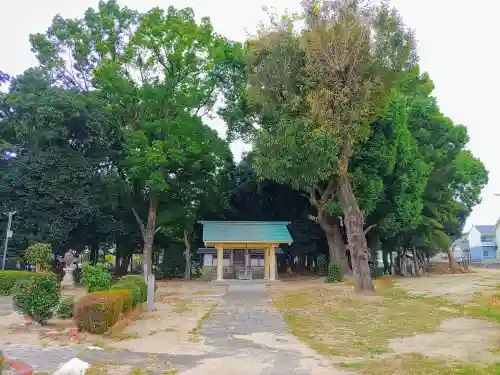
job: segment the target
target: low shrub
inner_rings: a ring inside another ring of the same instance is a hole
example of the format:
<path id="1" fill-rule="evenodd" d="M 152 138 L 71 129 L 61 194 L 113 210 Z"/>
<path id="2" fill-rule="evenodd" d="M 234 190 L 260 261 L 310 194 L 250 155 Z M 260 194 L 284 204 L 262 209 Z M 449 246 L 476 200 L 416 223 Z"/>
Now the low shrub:
<path id="1" fill-rule="evenodd" d="M 123 294 L 114 292 L 98 292 L 89 294 L 79 299 L 75 306 L 74 317 L 77 327 L 82 331 L 98 334 L 104 333 L 118 321 L 121 315 L 123 308 Z"/>
<path id="2" fill-rule="evenodd" d="M 120 282 L 124 282 L 126 283 L 131 282 L 135 284 L 139 287 L 140 291 L 140 295 L 139 299 L 139 303 L 146 302 L 147 298 L 147 285 L 145 279 L 140 275 L 126 275 L 126 276 L 121 277 Z M 156 288 L 156 284 L 155 282 L 155 286 Z"/>
<path id="3" fill-rule="evenodd" d="M 27 280 L 37 275 L 33 272 L 27 271 L 0 271 L 0 295 L 11 295 L 14 286 L 18 281 L 23 280 Z"/>
<path id="4" fill-rule="evenodd" d="M 26 280 L 22 280 L 16 283 L 13 289 L 13 306 L 15 310 L 29 317 L 40 324 L 44 324 L 52 317 L 59 302 L 60 294 L 60 287 L 54 274 L 41 274 Z"/>
<path id="5" fill-rule="evenodd" d="M 114 286 L 112 290 L 106 291 L 95 292 L 94 294 L 100 295 L 98 294 L 105 295 L 110 293 L 112 294 L 114 293 L 122 297 L 122 312 L 125 312 L 135 306 L 133 303 L 132 294 L 131 290 L 123 288 L 123 289 L 114 288 Z"/>
<path id="6" fill-rule="evenodd" d="M 121 281 L 116 284 L 112 286 L 110 291 L 121 291 L 125 290 L 129 292 L 131 297 L 131 303 L 133 307 L 137 306 L 141 301 L 141 293 L 142 293 L 139 286 L 135 283 L 131 281 L 125 282 L 127 281 Z"/>
<path id="7" fill-rule="evenodd" d="M 73 298 L 61 298 L 59 302 L 59 304 L 57 308 L 56 314 L 59 318 L 66 319 L 70 318 L 73 316 L 74 308 L 74 302 Z"/>
<path id="8" fill-rule="evenodd" d="M 326 255 L 324 254 L 319 254 L 317 257 L 317 265 L 318 273 L 321 277 L 322 276 L 326 275 L 327 267 L 327 262 Z"/>
<path id="9" fill-rule="evenodd" d="M 327 279 L 325 280 L 329 283 L 340 282 L 343 280 L 343 274 L 340 265 L 332 263 L 330 263 L 328 267 Z"/>
<path id="10" fill-rule="evenodd" d="M 80 282 L 87 286 L 88 293 L 105 290 L 109 290 L 111 283 L 111 278 L 107 268 L 104 264 L 88 265 L 88 264 L 83 266 L 82 271 Z"/>

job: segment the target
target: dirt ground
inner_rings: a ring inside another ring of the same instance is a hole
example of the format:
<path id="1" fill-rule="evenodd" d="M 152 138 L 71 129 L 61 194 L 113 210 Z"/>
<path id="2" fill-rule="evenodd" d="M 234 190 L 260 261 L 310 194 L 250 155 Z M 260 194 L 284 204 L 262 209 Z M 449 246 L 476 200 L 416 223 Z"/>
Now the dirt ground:
<path id="1" fill-rule="evenodd" d="M 167 281 L 169 282 L 158 282 L 158 288 L 153 313 L 144 312 L 130 323 L 123 332 L 106 335 L 93 335 L 79 332 L 76 339 L 71 338 L 71 330 L 75 328 L 72 320 L 51 319 L 46 326 L 40 327 L 28 322 L 20 315 L 16 313 L 3 313 L 0 320 L 0 346 L 5 343 L 14 344 L 19 343 L 38 346 L 57 345 L 65 346 L 81 344 L 106 348 L 128 349 L 133 351 L 148 353 L 198 354 L 210 351 L 204 345 L 196 330 L 205 315 L 220 302 L 221 297 L 226 293 L 227 287 L 220 285 L 210 285 L 204 282 Z M 79 291 L 75 292 L 80 295 Z"/>
<path id="2" fill-rule="evenodd" d="M 292 333 L 320 353 L 330 358 L 331 362 L 371 375 L 394 374 L 422 375 L 427 374 L 472 374 L 479 375 L 500 374 L 500 307 L 490 301 L 500 301 L 494 295 L 500 295 L 500 270 L 478 269 L 472 274 L 433 276 L 414 278 L 388 278 L 376 280 L 376 295 L 353 295 L 351 279 L 339 284 L 325 284 L 322 279 L 301 279 L 270 286 L 274 304 L 283 315 Z"/>
<path id="3" fill-rule="evenodd" d="M 396 281 L 396 284 L 414 295 L 434 296 L 441 297 L 454 302 L 463 303 L 472 301 L 476 293 L 488 293 L 495 290 L 495 288 L 500 282 L 500 270 L 496 269 L 481 269 L 477 268 L 473 273 L 467 274 L 447 275 L 416 278 L 401 278 Z"/>

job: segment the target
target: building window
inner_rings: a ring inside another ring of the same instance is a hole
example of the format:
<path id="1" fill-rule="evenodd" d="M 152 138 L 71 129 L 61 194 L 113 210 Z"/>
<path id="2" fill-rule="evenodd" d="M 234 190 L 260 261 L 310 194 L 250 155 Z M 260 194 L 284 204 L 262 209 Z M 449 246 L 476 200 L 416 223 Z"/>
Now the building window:
<path id="1" fill-rule="evenodd" d="M 494 238 L 491 236 L 481 236 L 480 240 L 481 242 L 485 242 L 489 243 L 494 241 Z"/>
<path id="2" fill-rule="evenodd" d="M 252 252 L 251 257 L 251 266 L 254 267 L 263 267 L 264 265 L 264 254 L 253 254 Z"/>
<path id="3" fill-rule="evenodd" d="M 224 253 L 223 258 L 223 266 L 225 267 L 229 267 L 231 266 L 230 261 L 230 254 L 228 253 Z M 217 254 L 214 254 L 212 257 L 212 266 L 217 266 Z"/>
<path id="4" fill-rule="evenodd" d="M 489 251 L 487 250 L 483 250 L 483 257 L 488 257 L 489 255 Z"/>

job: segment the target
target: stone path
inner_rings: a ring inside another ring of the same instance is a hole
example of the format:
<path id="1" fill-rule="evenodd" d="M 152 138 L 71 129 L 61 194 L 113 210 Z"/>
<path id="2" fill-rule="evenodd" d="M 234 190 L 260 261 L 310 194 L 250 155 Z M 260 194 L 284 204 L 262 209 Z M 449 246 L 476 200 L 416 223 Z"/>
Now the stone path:
<path id="1" fill-rule="evenodd" d="M 145 370 L 152 374 L 165 374 L 164 370 L 174 369 L 183 375 L 337 375 L 354 373 L 331 367 L 328 362 L 288 333 L 287 328 L 282 318 L 271 306 L 265 284 L 233 284 L 220 305 L 213 310 L 198 332 L 201 342 L 211 350 L 203 354 L 191 355 L 177 355 L 141 353 L 124 350 L 98 350 L 79 345 L 60 347 L 38 347 L 20 344 L 10 344 L 2 345 L 2 349 L 9 358 L 23 361 L 38 370 L 52 373 L 61 365 L 73 357 L 77 357 L 92 364 L 101 363 L 113 364 L 116 368 L 116 374 L 126 374 L 135 369 Z M 165 346 L 176 344 L 165 342 Z"/>
<path id="2" fill-rule="evenodd" d="M 0 315 L 1 317 L 2 313 L 9 313 L 13 311 L 12 306 L 12 298 L 8 296 L 0 296 Z"/>
<path id="3" fill-rule="evenodd" d="M 197 375 L 215 373 L 219 375 L 330 375 L 347 374 L 348 372 L 331 367 L 326 360 L 321 357 L 290 334 L 281 316 L 271 305 L 265 284 L 232 284 L 225 298 L 225 302 L 216 308 L 205 322 L 200 333 L 204 337 L 206 345 L 211 346 L 215 349 L 210 358 L 203 359 L 198 365 L 188 370 L 184 374 Z"/>

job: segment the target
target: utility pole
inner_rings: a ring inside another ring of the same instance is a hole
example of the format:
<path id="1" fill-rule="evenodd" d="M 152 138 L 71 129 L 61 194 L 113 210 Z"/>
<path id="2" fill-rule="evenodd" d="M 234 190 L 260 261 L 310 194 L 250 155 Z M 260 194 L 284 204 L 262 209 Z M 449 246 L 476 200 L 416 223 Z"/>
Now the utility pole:
<path id="1" fill-rule="evenodd" d="M 3 256 L 2 263 L 2 270 L 6 269 L 5 268 L 6 257 L 7 253 L 9 237 L 10 239 L 14 233 L 11 230 L 12 219 L 13 215 L 18 211 L 11 211 L 9 212 L 8 213 L 8 221 L 5 239 Z"/>

